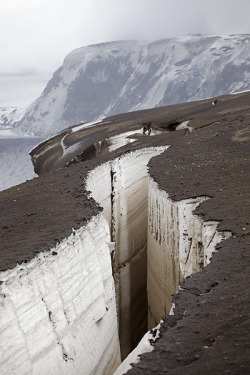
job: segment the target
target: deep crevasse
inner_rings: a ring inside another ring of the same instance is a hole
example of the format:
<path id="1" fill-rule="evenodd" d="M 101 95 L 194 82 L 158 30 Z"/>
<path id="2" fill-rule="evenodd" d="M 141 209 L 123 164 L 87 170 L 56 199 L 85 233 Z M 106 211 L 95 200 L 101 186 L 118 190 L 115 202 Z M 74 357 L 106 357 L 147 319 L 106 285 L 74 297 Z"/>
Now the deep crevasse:
<path id="1" fill-rule="evenodd" d="M 148 303 L 149 305 L 148 326 L 151 328 L 157 325 L 164 314 L 168 314 L 172 305 L 172 300 L 171 295 L 175 293 L 178 289 L 179 283 L 186 277 L 192 274 L 200 271 L 208 264 L 217 244 L 222 240 L 231 236 L 231 232 L 217 232 L 218 221 L 210 221 L 204 222 L 201 217 L 192 213 L 199 204 L 208 199 L 208 197 L 199 197 L 177 201 L 171 200 L 166 192 L 160 189 L 154 180 L 150 177 L 149 182 L 148 225 L 148 232 L 147 257 L 148 261 L 147 276 Z"/>
<path id="2" fill-rule="evenodd" d="M 152 344 L 157 338 L 159 334 L 160 324 L 160 319 L 166 314 L 173 314 L 172 295 L 178 291 L 179 284 L 184 278 L 202 270 L 210 261 L 216 245 L 222 240 L 229 238 L 232 232 L 218 232 L 216 229 L 219 222 L 213 221 L 204 222 L 199 216 L 193 214 L 194 209 L 209 197 L 200 197 L 178 201 L 176 202 L 170 199 L 167 193 L 159 188 L 157 183 L 149 176 L 148 199 L 148 225 L 147 248 L 147 286 L 148 308 L 148 329 L 153 329 L 154 332 L 147 332 L 134 350 L 122 363 L 116 371 L 114 375 L 123 375 L 131 368 L 131 364 L 139 361 L 139 355 L 146 352 L 152 351 L 154 347 Z"/>
<path id="3" fill-rule="evenodd" d="M 88 177 L 86 186 L 87 190 L 91 191 L 91 195 L 103 208 L 103 215 L 110 224 L 111 237 L 115 244 L 114 251 L 112 255 L 113 273 L 115 282 L 120 344 L 121 348 L 121 355 L 123 359 L 134 349 L 147 329 L 147 217 L 148 195 L 148 174 L 147 165 L 150 159 L 166 150 L 170 146 L 160 146 L 143 149 L 128 153 L 104 164 L 91 171 Z"/>
<path id="4" fill-rule="evenodd" d="M 86 187 L 94 198 L 103 208 L 103 213 L 95 217 L 85 226 L 76 231 L 50 251 L 39 255 L 29 263 L 18 266 L 13 270 L 0 273 L 2 282 L 0 298 L 1 304 L 1 322 L 0 331 L 1 341 L 6 345 L 1 347 L 0 365 L 5 373 L 22 374 L 112 374 L 120 362 L 119 344 L 121 345 L 124 358 L 136 345 L 146 330 L 148 312 L 148 327 L 151 328 L 158 324 L 162 316 L 170 311 L 172 304 L 171 295 L 177 291 L 179 284 L 185 277 L 201 270 L 209 261 L 217 243 L 231 235 L 227 232 L 221 233 L 216 230 L 218 222 L 205 222 L 191 212 L 208 197 L 201 197 L 174 202 L 165 191 L 160 190 L 156 182 L 148 176 L 147 164 L 150 159 L 166 150 L 167 146 L 134 151 L 101 165 L 89 173 L 86 183 Z M 147 333 L 136 348 L 128 357 L 117 371 L 116 375 L 126 372 L 131 362 L 138 361 L 138 354 L 154 349 L 149 341 L 158 336 Z M 117 321 L 119 325 L 119 339 Z"/>
<path id="5" fill-rule="evenodd" d="M 109 245 L 110 241 L 109 230 L 106 222 L 100 215 L 94 218 L 85 226 L 73 232 L 71 236 L 65 239 L 49 252 L 41 253 L 29 263 L 18 266 L 13 270 L 1 272 L 0 276 L 2 281 L 0 299 L 1 303 L 0 320 L 1 324 L 0 329 L 1 344 L 0 365 L 2 373 L 21 374 L 77 374 L 112 374 L 120 362 L 119 343 L 117 331 L 114 284 L 112 276 Z"/>

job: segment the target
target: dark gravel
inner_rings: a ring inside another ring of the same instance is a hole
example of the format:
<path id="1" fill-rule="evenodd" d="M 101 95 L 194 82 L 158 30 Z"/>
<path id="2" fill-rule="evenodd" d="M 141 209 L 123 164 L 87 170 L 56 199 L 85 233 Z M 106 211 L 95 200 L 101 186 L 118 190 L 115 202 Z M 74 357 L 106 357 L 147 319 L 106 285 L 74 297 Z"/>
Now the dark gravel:
<path id="1" fill-rule="evenodd" d="M 250 374 L 249 352 L 250 332 L 249 316 L 250 306 L 249 298 L 250 218 L 250 93 L 233 96 L 221 97 L 215 107 L 211 105 L 212 100 L 167 107 L 117 116 L 110 118 L 110 123 L 105 130 L 93 128 L 87 135 L 90 143 L 111 134 L 119 133 L 125 129 L 138 128 L 138 122 L 150 121 L 157 127 L 166 130 L 175 122 L 189 121 L 194 130 L 190 133 L 186 131 L 173 131 L 154 137 L 140 137 L 136 142 L 110 154 L 102 154 L 93 159 L 61 169 L 0 193 L 0 249 L 1 253 L 0 271 L 15 267 L 17 263 L 28 262 L 38 253 L 52 247 L 63 238 L 71 233 L 72 227 L 79 228 L 100 211 L 95 202 L 89 198 L 83 184 L 88 171 L 106 160 L 138 148 L 162 144 L 172 145 L 165 153 L 151 160 L 149 171 L 161 188 L 167 191 L 174 200 L 206 195 L 211 198 L 196 209 L 196 213 L 203 216 L 205 220 L 219 220 L 219 230 L 230 230 L 234 236 L 218 246 L 218 252 L 214 255 L 211 263 L 200 273 L 193 275 L 182 283 L 182 290 L 173 297 L 176 307 L 173 316 L 165 316 L 161 329 L 161 336 L 157 341 L 153 352 L 142 355 L 141 361 L 130 370 L 128 374 Z M 42 171 L 46 158 L 42 158 L 40 167 Z M 55 138 L 55 147 L 58 152 L 59 141 Z M 84 131 L 80 137 L 84 138 Z"/>

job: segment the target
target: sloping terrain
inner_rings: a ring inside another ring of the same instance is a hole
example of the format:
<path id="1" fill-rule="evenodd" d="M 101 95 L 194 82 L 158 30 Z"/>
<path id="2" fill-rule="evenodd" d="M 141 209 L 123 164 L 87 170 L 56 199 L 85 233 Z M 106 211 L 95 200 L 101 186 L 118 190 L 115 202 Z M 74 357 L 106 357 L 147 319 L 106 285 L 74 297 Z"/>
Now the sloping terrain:
<path id="1" fill-rule="evenodd" d="M 183 281 L 174 297 L 174 315 L 166 315 L 161 323 L 160 336 L 156 341 L 153 352 L 142 355 L 141 360 L 127 373 L 132 374 L 174 373 L 183 374 L 249 374 L 249 264 L 250 230 L 249 216 L 250 210 L 249 172 L 250 148 L 250 93 L 220 97 L 215 105 L 209 100 L 153 109 L 111 117 L 100 123 L 71 127 L 44 142 L 32 152 L 35 168 L 41 177 L 0 193 L 1 227 L 1 271 L 14 270 L 18 262 L 28 272 L 30 262 L 42 251 L 49 253 L 65 239 L 72 235 L 72 230 L 80 230 L 103 210 L 87 192 L 86 182 L 90 172 L 99 167 L 107 165 L 111 194 L 106 189 L 106 175 L 99 174 L 100 191 L 106 207 L 113 206 L 118 173 L 125 171 L 125 164 L 118 164 L 118 169 L 114 169 L 116 161 L 135 155 L 135 161 L 127 167 L 140 167 L 136 152 L 145 149 L 169 146 L 166 150 L 152 159 L 149 164 L 149 176 L 157 185 L 159 190 L 167 193 L 173 203 L 199 197 L 207 197 L 194 212 L 205 222 L 219 222 L 218 231 L 231 232 L 231 237 L 218 245 L 210 263 L 200 272 L 194 274 Z M 127 268 L 117 263 L 117 270 L 122 274 Z M 163 237 L 158 232 L 156 240 L 161 242 Z M 3 278 L 1 288 L 5 288 L 5 278 Z M 56 252 L 53 256 L 53 263 L 57 260 Z M 120 183 L 125 184 L 123 176 Z M 104 213 L 109 211 L 104 207 Z"/>

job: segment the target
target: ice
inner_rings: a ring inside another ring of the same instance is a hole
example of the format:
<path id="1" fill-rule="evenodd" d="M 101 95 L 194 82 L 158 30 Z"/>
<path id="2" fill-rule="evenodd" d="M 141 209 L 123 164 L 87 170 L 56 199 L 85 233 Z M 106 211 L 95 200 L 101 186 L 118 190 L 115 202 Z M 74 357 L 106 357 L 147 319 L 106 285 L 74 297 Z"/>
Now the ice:
<path id="1" fill-rule="evenodd" d="M 88 122 L 78 125 L 72 127 L 71 130 L 72 132 L 76 132 L 87 128 L 90 127 L 98 125 L 103 125 L 104 122 L 103 119 L 99 119 L 97 120 Z"/>
<path id="2" fill-rule="evenodd" d="M 156 326 L 153 330 L 147 332 L 143 337 L 137 346 L 127 357 L 121 364 L 115 372 L 114 375 L 121 375 L 126 374 L 127 371 L 132 368 L 131 364 L 134 363 L 138 363 L 140 360 L 140 355 L 144 353 L 151 352 L 154 348 L 153 344 L 159 336 L 160 332 L 159 333 L 160 325 Z"/>
<path id="3" fill-rule="evenodd" d="M 178 130 L 189 129 L 190 131 L 190 126 L 188 126 L 189 121 L 185 121 L 183 122 L 176 127 L 177 132 Z"/>
<path id="4" fill-rule="evenodd" d="M 193 214 L 194 209 L 209 197 L 186 199 L 176 202 L 170 199 L 167 193 L 159 188 L 156 182 L 148 176 L 147 163 L 153 157 L 165 151 L 170 146 L 162 146 L 143 149 L 128 153 L 97 167 L 88 174 L 86 185 L 92 196 L 103 208 L 102 213 L 90 220 L 88 224 L 78 230 L 72 229 L 72 235 L 62 241 L 54 248 L 44 253 L 40 253 L 32 261 L 18 266 L 14 269 L 0 273 L 0 294 L 1 312 L 0 339 L 7 344 L 0 349 L 0 365 L 6 373 L 17 373 L 80 374 L 84 362 L 84 374 L 112 374 L 120 362 L 120 344 L 123 358 L 130 354 L 117 371 L 116 375 L 122 374 L 130 368 L 130 363 L 139 361 L 139 354 L 153 349 L 153 343 L 159 336 L 159 322 L 164 314 L 173 313 L 174 308 L 171 295 L 178 291 L 179 283 L 186 277 L 203 269 L 210 261 L 217 243 L 230 237 L 231 232 L 217 232 L 218 221 L 210 221 L 204 222 L 201 217 Z M 141 337 L 141 332 L 137 332 L 139 323 L 143 320 L 148 306 L 148 327 L 153 329 L 145 335 L 132 353 L 134 335 Z M 145 299 L 137 300 L 145 292 Z"/>
<path id="5" fill-rule="evenodd" d="M 179 284 L 184 278 L 202 270 L 210 261 L 215 249 L 216 244 L 225 239 L 231 237 L 231 232 L 217 232 L 218 221 L 209 221 L 205 222 L 198 216 L 193 214 L 194 209 L 200 204 L 209 198 L 207 197 L 199 197 L 190 199 L 186 199 L 176 202 L 169 198 L 167 192 L 159 189 L 157 183 L 150 177 L 149 184 L 148 246 L 148 279 L 147 284 L 149 309 L 151 313 L 149 315 L 149 328 L 155 326 L 164 314 L 169 313 L 172 306 L 172 300 L 171 295 L 177 292 Z M 168 293 L 164 293 L 167 289 Z"/>
<path id="6" fill-rule="evenodd" d="M 78 230 L 74 230 L 71 236 L 63 240 L 54 248 L 49 251 L 40 254 L 30 262 L 18 266 L 14 269 L 0 273 L 1 286 L 0 301 L 1 305 L 0 318 L 0 338 L 2 345 L 0 349 L 0 365 L 2 373 L 21 374 L 90 374 L 103 375 L 112 373 L 119 364 L 120 359 L 114 287 L 109 249 L 110 239 L 108 225 L 100 215 L 92 218 L 88 224 Z"/>
<path id="7" fill-rule="evenodd" d="M 147 215 L 148 193 L 148 181 L 147 164 L 152 157 L 158 155 L 166 150 L 170 146 L 160 146 L 158 147 L 151 147 L 128 153 L 112 161 L 101 165 L 89 173 L 86 186 L 87 191 L 91 191 L 91 195 L 103 209 L 103 216 L 109 223 L 112 241 L 115 242 L 115 247 L 112 257 L 113 268 L 116 290 L 116 297 L 122 358 L 124 358 L 129 354 L 133 347 L 144 332 L 145 327 L 140 323 L 144 320 L 146 322 L 147 313 L 146 290 L 146 259 L 147 237 Z"/>
<path id="8" fill-rule="evenodd" d="M 136 139 L 132 137 L 133 135 L 137 134 L 141 134 L 143 133 L 143 129 L 139 129 L 141 130 L 138 130 L 122 133 L 113 137 L 109 138 L 109 144 L 110 142 L 109 150 L 110 152 L 114 151 L 119 148 L 127 144 L 134 142 Z"/>

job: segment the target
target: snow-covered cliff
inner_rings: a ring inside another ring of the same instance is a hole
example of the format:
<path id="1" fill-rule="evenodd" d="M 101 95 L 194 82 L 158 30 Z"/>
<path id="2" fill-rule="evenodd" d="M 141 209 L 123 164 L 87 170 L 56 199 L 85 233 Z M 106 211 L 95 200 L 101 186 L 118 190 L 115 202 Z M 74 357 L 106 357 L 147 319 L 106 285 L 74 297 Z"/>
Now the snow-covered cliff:
<path id="1" fill-rule="evenodd" d="M 63 64 L 55 73 L 40 97 L 30 106 L 21 120 L 15 123 L 19 131 L 37 135 L 50 135 L 68 126 L 115 114 L 212 97 L 227 93 L 231 93 L 250 89 L 250 35 L 233 35 L 231 36 L 189 36 L 181 38 L 167 39 L 154 42 L 122 41 L 101 44 L 80 48 L 71 52 L 65 59 Z"/>

